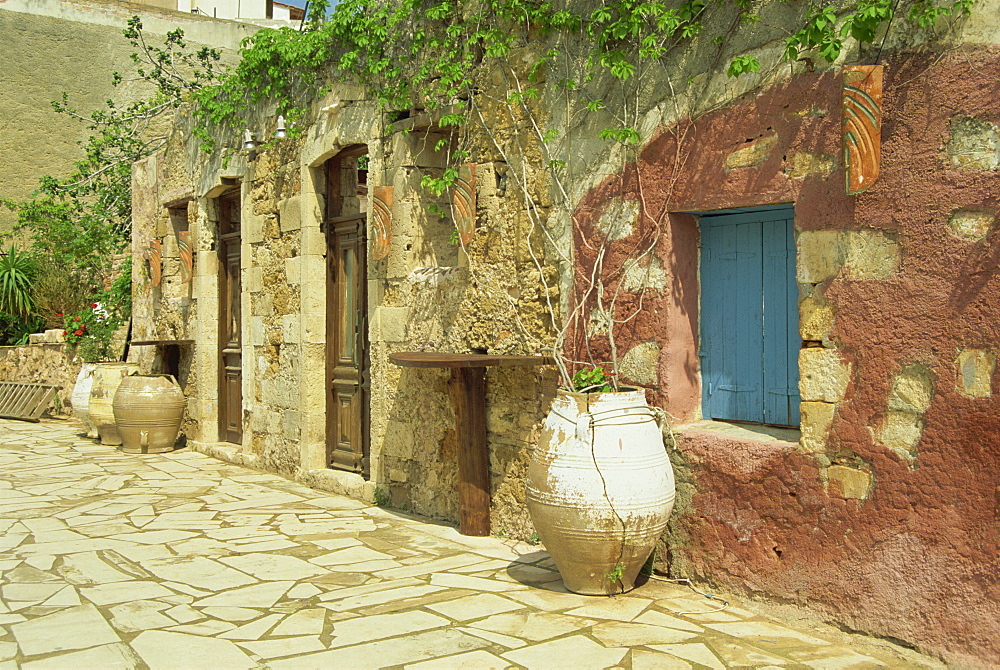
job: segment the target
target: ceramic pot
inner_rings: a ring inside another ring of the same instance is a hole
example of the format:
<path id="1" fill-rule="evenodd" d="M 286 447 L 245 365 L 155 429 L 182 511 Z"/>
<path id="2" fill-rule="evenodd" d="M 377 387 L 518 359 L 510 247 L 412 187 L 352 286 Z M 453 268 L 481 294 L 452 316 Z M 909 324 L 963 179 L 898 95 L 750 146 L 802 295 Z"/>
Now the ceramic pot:
<path id="1" fill-rule="evenodd" d="M 71 405 L 75 414 L 82 423 L 88 438 L 97 438 L 98 434 L 89 412 L 89 400 L 92 388 L 95 368 L 95 363 L 83 363 L 71 395 Z"/>
<path id="2" fill-rule="evenodd" d="M 186 402 L 182 391 L 172 375 L 131 375 L 124 378 L 118 388 L 113 401 L 113 409 L 124 452 L 129 453 L 161 453 L 173 450 L 177 439 Z"/>
<path id="3" fill-rule="evenodd" d="M 637 576 L 664 530 L 675 499 L 674 478 L 656 416 L 646 402 L 644 390 L 629 390 L 616 393 L 573 393 L 560 390 L 544 423 L 538 446 L 531 453 L 526 478 L 528 511 L 539 537 L 556 564 L 567 589 L 579 594 L 606 595 L 632 590 Z"/>
<path id="4" fill-rule="evenodd" d="M 138 372 L 138 366 L 132 363 L 110 362 L 95 363 L 94 379 L 89 401 L 89 411 L 90 419 L 94 423 L 100 438 L 100 443 L 106 445 L 121 445 L 121 440 L 115 422 L 113 407 L 114 396 L 123 378 L 128 374 Z"/>

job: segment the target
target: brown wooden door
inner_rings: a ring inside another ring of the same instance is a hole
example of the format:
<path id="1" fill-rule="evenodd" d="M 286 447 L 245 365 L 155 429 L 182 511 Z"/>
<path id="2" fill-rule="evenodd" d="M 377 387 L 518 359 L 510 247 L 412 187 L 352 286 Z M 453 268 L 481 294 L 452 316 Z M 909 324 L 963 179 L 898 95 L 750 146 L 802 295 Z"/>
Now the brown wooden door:
<path id="1" fill-rule="evenodd" d="M 219 406 L 220 440 L 240 445 L 242 438 L 242 379 L 240 285 L 241 260 L 240 245 L 240 202 L 238 193 L 219 198 L 220 308 L 220 375 Z"/>
<path id="2" fill-rule="evenodd" d="M 356 149 L 353 155 L 340 155 L 329 163 L 328 215 L 325 223 L 328 247 L 327 362 L 327 429 L 328 461 L 331 467 L 364 474 L 368 473 L 368 435 L 370 380 L 367 328 L 367 297 L 365 188 L 358 178 Z"/>

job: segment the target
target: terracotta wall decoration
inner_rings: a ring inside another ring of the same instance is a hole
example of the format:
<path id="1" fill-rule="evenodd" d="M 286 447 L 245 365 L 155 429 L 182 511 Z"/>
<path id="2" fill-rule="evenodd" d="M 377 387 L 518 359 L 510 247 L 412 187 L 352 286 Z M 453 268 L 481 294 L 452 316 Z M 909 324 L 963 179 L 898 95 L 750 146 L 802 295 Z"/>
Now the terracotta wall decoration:
<path id="1" fill-rule="evenodd" d="M 149 257 L 151 284 L 153 286 L 160 286 L 162 275 L 162 245 L 161 241 L 157 239 L 150 242 L 149 249 Z"/>
<path id="2" fill-rule="evenodd" d="M 452 188 L 452 196 L 453 218 L 462 244 L 468 244 L 472 240 L 475 233 L 476 219 L 476 164 L 471 163 L 460 166 L 457 178 Z"/>
<path id="3" fill-rule="evenodd" d="M 191 243 L 191 234 L 189 230 L 181 230 L 177 232 L 177 242 L 181 264 L 180 263 L 181 281 L 183 284 L 191 281 L 193 274 L 193 251 Z"/>
<path id="4" fill-rule="evenodd" d="M 883 66 L 879 65 L 846 66 L 843 70 L 843 143 L 847 195 L 854 195 L 865 191 L 875 183 L 879 175 L 880 153 L 880 139 L 882 114 Z"/>
<path id="5" fill-rule="evenodd" d="M 375 186 L 372 190 L 372 211 L 371 220 L 374 231 L 372 242 L 372 260 L 381 260 L 388 256 L 390 248 L 391 236 L 391 211 L 393 204 L 393 186 Z"/>

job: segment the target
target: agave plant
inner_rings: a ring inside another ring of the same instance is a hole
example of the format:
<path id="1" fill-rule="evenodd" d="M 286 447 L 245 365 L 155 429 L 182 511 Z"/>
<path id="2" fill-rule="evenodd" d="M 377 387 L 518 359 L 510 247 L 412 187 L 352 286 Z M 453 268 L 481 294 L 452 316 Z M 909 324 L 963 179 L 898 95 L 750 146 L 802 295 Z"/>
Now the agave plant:
<path id="1" fill-rule="evenodd" d="M 25 250 L 19 250 L 12 243 L 7 251 L 0 254 L 0 311 L 16 316 L 25 317 L 32 313 L 34 306 L 32 290 L 38 267 L 33 255 Z"/>

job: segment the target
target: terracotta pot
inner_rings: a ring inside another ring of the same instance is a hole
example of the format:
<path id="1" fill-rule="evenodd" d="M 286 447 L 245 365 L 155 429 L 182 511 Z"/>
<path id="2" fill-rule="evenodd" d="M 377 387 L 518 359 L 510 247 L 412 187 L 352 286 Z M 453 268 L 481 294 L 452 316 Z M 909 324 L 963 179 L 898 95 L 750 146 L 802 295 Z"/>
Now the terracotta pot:
<path id="1" fill-rule="evenodd" d="M 172 375 L 133 375 L 124 378 L 118 388 L 113 403 L 113 410 L 125 453 L 160 453 L 174 450 L 186 402 L 182 391 Z"/>
<path id="2" fill-rule="evenodd" d="M 526 476 L 528 510 L 538 535 L 560 571 L 567 589 L 580 594 L 605 595 L 632 590 L 637 575 L 665 529 L 675 499 L 674 477 L 656 418 L 646 401 L 644 389 L 613 393 L 576 393 L 559 391 L 543 427 L 538 446 L 531 453 Z"/>
<path id="3" fill-rule="evenodd" d="M 114 396 L 123 378 L 128 374 L 138 372 L 138 365 L 131 363 L 109 362 L 95 363 L 94 379 L 89 401 L 89 412 L 91 421 L 95 424 L 102 445 L 121 445 L 121 440 L 115 422 L 113 407 Z"/>
<path id="4" fill-rule="evenodd" d="M 89 412 L 89 400 L 93 384 L 95 364 L 91 363 L 83 363 L 71 395 L 71 404 L 75 414 L 82 423 L 88 438 L 97 438 L 98 434 Z"/>

